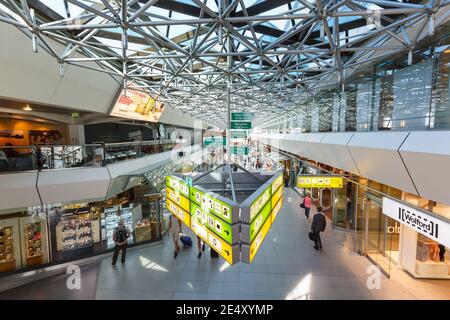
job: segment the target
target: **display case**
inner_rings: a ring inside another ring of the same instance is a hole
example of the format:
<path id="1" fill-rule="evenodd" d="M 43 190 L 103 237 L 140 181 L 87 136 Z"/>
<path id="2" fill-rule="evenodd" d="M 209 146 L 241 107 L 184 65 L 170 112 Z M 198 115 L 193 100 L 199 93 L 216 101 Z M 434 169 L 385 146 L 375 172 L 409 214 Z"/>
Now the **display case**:
<path id="1" fill-rule="evenodd" d="M 41 265 L 49 262 L 48 251 L 48 242 L 47 221 L 45 212 L 40 214 L 36 213 L 32 213 L 28 216 L 19 218 L 20 229 L 22 233 L 21 237 L 22 241 L 22 261 L 23 267 L 31 267 Z"/>
<path id="2" fill-rule="evenodd" d="M 123 219 L 126 227 L 132 235 L 133 230 L 132 219 L 132 206 L 127 207 L 115 206 L 111 206 L 113 207 L 108 207 L 104 209 L 105 218 L 102 221 L 102 231 L 104 228 L 106 234 L 106 238 L 107 248 L 111 248 L 115 246 L 112 237 L 114 230 L 118 225 L 119 220 Z M 128 240 L 129 243 L 133 241 L 132 236 Z"/>
<path id="3" fill-rule="evenodd" d="M 92 246 L 93 242 L 92 235 L 92 228 L 90 212 L 90 208 L 88 207 L 78 208 L 76 214 L 76 232 L 75 230 L 76 238 L 76 244 L 77 248 L 83 248 Z"/>
<path id="4" fill-rule="evenodd" d="M 148 241 L 152 239 L 152 227 L 149 219 L 143 219 L 136 224 L 135 231 L 135 242 L 137 242 Z"/>
<path id="5" fill-rule="evenodd" d="M 20 247 L 18 219 L 16 218 L 6 219 L 0 220 L 0 272 L 7 272 L 12 271 L 21 267 Z"/>
<path id="6" fill-rule="evenodd" d="M 61 215 L 59 223 L 56 226 L 56 235 L 57 251 L 66 251 L 83 248 L 92 247 L 93 243 L 92 232 L 92 225 L 90 207 L 80 207 L 82 208 L 70 209 L 65 209 Z"/>

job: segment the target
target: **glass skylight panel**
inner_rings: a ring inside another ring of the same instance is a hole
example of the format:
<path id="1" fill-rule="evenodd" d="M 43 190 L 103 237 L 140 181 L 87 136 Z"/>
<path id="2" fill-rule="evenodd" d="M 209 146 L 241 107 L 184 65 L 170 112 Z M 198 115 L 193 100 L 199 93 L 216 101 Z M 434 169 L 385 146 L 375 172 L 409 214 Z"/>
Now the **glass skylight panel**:
<path id="1" fill-rule="evenodd" d="M 54 11 L 60 15 L 64 18 L 67 18 L 67 14 L 66 9 L 64 2 L 64 0 L 40 0 L 40 2 L 41 2 L 49 8 Z"/>

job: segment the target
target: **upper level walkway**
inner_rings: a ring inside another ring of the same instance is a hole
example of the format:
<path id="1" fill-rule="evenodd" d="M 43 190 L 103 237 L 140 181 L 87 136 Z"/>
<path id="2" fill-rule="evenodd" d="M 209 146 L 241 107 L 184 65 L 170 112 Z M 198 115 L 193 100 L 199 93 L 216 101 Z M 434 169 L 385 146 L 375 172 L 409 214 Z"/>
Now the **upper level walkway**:
<path id="1" fill-rule="evenodd" d="M 143 175 L 147 172 L 169 164 L 180 164 L 184 161 L 190 161 L 196 156 L 201 154 L 201 145 L 186 145 L 181 141 L 161 140 L 150 141 L 72 146 L 49 146 L 5 147 L 0 148 L 0 212 L 22 211 L 32 206 L 66 202 L 105 200 L 132 187 L 144 179 Z"/>
<path id="2" fill-rule="evenodd" d="M 322 239 L 324 248 L 320 252 L 313 249 L 313 245 L 307 236 L 310 226 L 299 207 L 301 198 L 291 189 L 285 191 L 283 207 L 254 260 L 250 265 L 241 263 L 231 266 L 222 259 L 210 258 L 208 247 L 201 258 L 197 259 L 196 246 L 182 249 L 177 259 L 173 258 L 173 244 L 170 238 L 158 245 L 138 247 L 128 253 L 126 263 L 112 268 L 110 257 L 81 269 L 81 290 L 70 290 L 65 286 L 68 275 L 64 274 L 0 293 L 0 299 L 192 299 L 347 299 L 351 300 L 366 299 L 450 299 L 450 282 L 443 280 L 422 280 L 414 279 L 401 270 L 393 270 L 390 279 L 381 274 L 379 290 L 367 288 L 368 268 L 373 266 L 367 259 L 354 253 L 352 249 L 353 239 L 350 235 L 334 230 L 328 225 Z M 195 239 L 190 232 L 183 230 L 185 232 Z"/>

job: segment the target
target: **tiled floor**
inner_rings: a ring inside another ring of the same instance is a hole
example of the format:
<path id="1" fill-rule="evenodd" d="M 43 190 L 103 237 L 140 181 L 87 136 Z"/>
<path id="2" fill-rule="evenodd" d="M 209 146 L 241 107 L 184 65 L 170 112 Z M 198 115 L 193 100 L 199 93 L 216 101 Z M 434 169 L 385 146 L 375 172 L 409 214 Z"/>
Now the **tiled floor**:
<path id="1" fill-rule="evenodd" d="M 450 281 L 440 280 L 416 280 L 400 270 L 393 269 L 391 280 L 381 275 L 381 289 L 368 289 L 367 284 L 369 275 L 366 270 L 373 265 L 366 258 L 355 254 L 350 246 L 353 242 L 351 235 L 333 230 L 329 225 L 322 237 L 324 249 L 320 252 L 313 250 L 313 243 L 306 237 L 310 227 L 299 207 L 300 197 L 291 190 L 285 190 L 284 205 L 254 260 L 251 265 L 241 263 L 231 266 L 222 259 L 214 259 L 210 257 L 208 247 L 201 259 L 197 259 L 196 247 L 182 249 L 177 259 L 172 258 L 173 244 L 169 238 L 161 245 L 139 248 L 128 253 L 126 264 L 112 267 L 110 259 L 103 260 L 98 266 L 95 293 L 95 299 L 351 299 L 450 299 Z M 33 296 L 33 291 L 17 288 L 4 293 L 11 297 L 20 297 L 21 292 L 27 292 L 27 297 Z M 36 298 L 45 298 L 46 286 L 41 283 L 39 293 L 35 292 Z M 92 298 L 88 287 L 81 290 L 87 290 L 85 298 Z M 60 290 L 66 290 L 65 284 L 61 284 Z M 79 298 L 83 295 L 79 293 L 72 298 Z"/>

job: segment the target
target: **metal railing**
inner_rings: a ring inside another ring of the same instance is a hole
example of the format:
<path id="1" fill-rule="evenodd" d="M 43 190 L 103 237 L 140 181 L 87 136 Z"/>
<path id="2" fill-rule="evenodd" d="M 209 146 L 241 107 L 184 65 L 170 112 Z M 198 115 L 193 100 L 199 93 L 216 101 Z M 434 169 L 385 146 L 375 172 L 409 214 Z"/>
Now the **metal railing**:
<path id="1" fill-rule="evenodd" d="M 180 145 L 177 141 L 169 140 L 153 140 L 147 141 L 116 143 L 98 143 L 82 145 L 45 145 L 23 146 L 4 146 L 0 147 L 0 172 L 16 172 L 20 171 L 83 167 L 99 167 L 126 160 L 139 158 L 153 154 L 169 151 Z"/>

